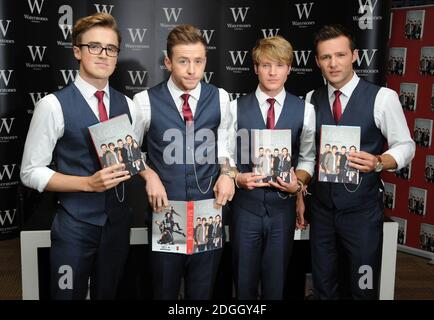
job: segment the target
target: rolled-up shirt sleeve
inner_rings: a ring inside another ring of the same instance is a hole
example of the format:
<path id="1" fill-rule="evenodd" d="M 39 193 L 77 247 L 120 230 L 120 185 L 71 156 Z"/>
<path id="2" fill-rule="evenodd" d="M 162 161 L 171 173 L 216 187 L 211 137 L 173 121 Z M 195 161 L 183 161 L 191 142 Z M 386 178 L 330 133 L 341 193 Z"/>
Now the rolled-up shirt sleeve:
<path id="1" fill-rule="evenodd" d="M 406 166 L 413 159 L 415 152 L 415 142 L 412 140 L 403 110 L 397 93 L 390 89 L 382 87 L 379 91 L 376 97 L 374 108 L 374 117 L 376 125 L 381 131 L 383 135 L 387 140 L 389 149 L 383 153 L 391 155 L 395 160 L 397 164 L 396 171 Z"/>
<path id="2" fill-rule="evenodd" d="M 300 138 L 300 144 L 299 157 L 297 166 L 296 170 L 303 170 L 309 173 L 312 178 L 315 166 L 315 158 L 316 150 L 315 141 L 316 119 L 314 107 L 311 103 L 305 102 L 305 109 L 303 127 Z"/>
<path id="3" fill-rule="evenodd" d="M 36 105 L 27 135 L 21 166 L 20 175 L 21 180 L 24 185 L 33 189 L 43 192 L 52 176 L 56 172 L 48 167 L 52 160 L 52 155 L 58 140 L 63 136 L 64 128 L 64 122 L 63 115 L 60 104 L 56 97 L 52 93 L 41 99 Z"/>

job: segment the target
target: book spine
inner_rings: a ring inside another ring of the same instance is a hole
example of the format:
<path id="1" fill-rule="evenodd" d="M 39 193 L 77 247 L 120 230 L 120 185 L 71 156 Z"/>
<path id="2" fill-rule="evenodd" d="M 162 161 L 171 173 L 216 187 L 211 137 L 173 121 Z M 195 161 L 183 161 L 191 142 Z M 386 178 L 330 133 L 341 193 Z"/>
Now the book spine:
<path id="1" fill-rule="evenodd" d="M 194 253 L 194 203 L 193 201 L 189 201 L 190 202 L 187 202 L 187 231 L 186 250 L 186 254 L 190 254 Z"/>

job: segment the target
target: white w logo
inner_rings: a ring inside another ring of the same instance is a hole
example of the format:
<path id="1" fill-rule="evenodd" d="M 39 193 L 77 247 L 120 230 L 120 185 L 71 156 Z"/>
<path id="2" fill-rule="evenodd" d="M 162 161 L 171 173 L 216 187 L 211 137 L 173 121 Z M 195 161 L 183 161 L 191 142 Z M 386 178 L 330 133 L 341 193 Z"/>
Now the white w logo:
<path id="1" fill-rule="evenodd" d="M 6 36 L 11 20 L 6 20 L 7 23 L 5 28 L 5 25 L 4 27 L 3 20 L 0 20 L 0 29 L 3 35 L 3 37 L 7 37 Z"/>
<path id="2" fill-rule="evenodd" d="M 238 22 L 238 17 L 241 17 L 241 22 L 244 22 L 245 19 L 248 11 L 250 7 L 240 7 L 236 8 L 234 7 L 229 9 L 232 11 L 233 18 L 235 22 Z M 237 9 L 237 13 L 236 11 Z"/>
<path id="3" fill-rule="evenodd" d="M 172 17 L 174 18 L 174 22 L 177 22 L 178 19 L 181 11 L 182 11 L 182 8 L 161 8 L 164 10 L 166 16 L 166 20 L 169 22 L 170 22 Z M 174 11 L 177 9 L 177 13 Z M 170 9 L 170 13 L 168 10 Z"/>
<path id="4" fill-rule="evenodd" d="M 68 36 L 71 34 L 72 30 L 72 25 L 60 24 L 59 23 L 59 27 L 61 30 L 65 40 L 67 40 Z"/>
<path id="5" fill-rule="evenodd" d="M 28 0 L 29 7 L 31 11 L 32 15 L 34 13 L 34 9 L 36 8 L 38 12 L 38 14 L 41 14 L 42 7 L 44 2 L 44 0 L 42 0 L 40 4 L 39 4 L 38 0 L 35 0 L 32 5 L 32 3 L 31 0 Z"/>
<path id="6" fill-rule="evenodd" d="M 11 134 L 10 133 L 12 126 L 13 122 L 15 118 L 1 118 L 0 133 L 4 130 L 2 129 L 5 128 L 7 133 L 7 134 Z M 9 119 L 9 124 L 8 122 Z"/>
<path id="7" fill-rule="evenodd" d="M 42 61 L 43 57 L 44 57 L 45 51 L 47 47 L 48 46 L 42 46 L 42 53 L 40 47 L 41 46 L 35 46 L 35 50 L 33 50 L 33 46 L 27 46 L 29 50 L 33 61 L 35 62 L 37 56 L 38 58 L 39 56 L 39 61 Z"/>
<path id="8" fill-rule="evenodd" d="M 209 46 L 209 44 L 210 42 L 214 32 L 216 31 L 214 30 L 202 30 L 202 35 L 203 37 L 206 41 Z"/>
<path id="9" fill-rule="evenodd" d="M 30 94 L 34 107 L 36 104 L 40 99 L 48 94 L 48 92 L 29 92 L 29 96 Z"/>
<path id="10" fill-rule="evenodd" d="M 13 71 L 14 70 L 0 70 L 0 80 L 1 78 L 7 87 L 9 82 L 10 80 L 11 75 Z M 9 73 L 6 77 L 6 71 L 10 72 Z"/>
<path id="11" fill-rule="evenodd" d="M 215 72 L 204 72 L 203 78 L 206 83 L 210 83 L 212 77 L 214 73 Z"/>
<path id="12" fill-rule="evenodd" d="M 73 70 L 69 69 L 70 70 L 61 70 L 59 71 L 63 74 L 62 75 L 66 86 L 71 79 L 71 82 L 75 81 L 75 77 L 78 75 L 79 71 L 79 70 Z M 75 75 L 74 72 L 74 71 L 75 71 Z"/>
<path id="13" fill-rule="evenodd" d="M 363 0 L 358 0 L 359 4 L 359 12 L 360 14 L 365 13 L 365 11 L 369 8 L 370 11 L 368 11 L 372 14 L 375 9 L 376 5 L 378 1 L 379 0 L 376 0 L 374 4 L 373 5 L 371 0 L 366 0 L 365 3 L 366 4 L 363 4 Z"/>
<path id="14" fill-rule="evenodd" d="M 238 98 L 243 95 L 246 95 L 246 93 L 229 93 L 230 102 L 231 101 L 232 101 Z"/>
<path id="15" fill-rule="evenodd" d="M 2 181 L 4 176 L 7 175 L 8 179 L 11 180 L 16 164 L 12 164 L 12 169 L 9 169 L 9 166 L 11 165 L 3 165 L 3 172 L 0 171 L 0 181 Z"/>
<path id="16" fill-rule="evenodd" d="M 305 50 L 294 50 L 294 57 L 295 55 L 297 65 L 300 65 L 301 62 L 303 62 L 303 64 L 305 67 L 307 63 L 311 53 L 311 50 L 307 50 L 307 55 Z"/>
<path id="17" fill-rule="evenodd" d="M 4 216 L 0 210 L 0 222 L 1 226 L 5 226 L 4 225 L 7 219 L 8 220 L 10 225 L 12 225 L 13 222 L 15 217 L 16 211 L 16 209 L 13 209 L 13 213 L 12 217 L 11 214 L 10 210 L 4 210 Z"/>
<path id="18" fill-rule="evenodd" d="M 147 30 L 146 28 L 138 29 L 140 28 L 133 29 L 135 30 L 134 32 L 132 28 L 127 28 L 130 34 L 132 41 L 135 43 L 137 37 L 139 39 L 140 43 L 142 43 Z"/>
<path id="19" fill-rule="evenodd" d="M 104 12 L 105 13 L 111 14 L 112 10 L 114 6 L 115 5 L 109 5 L 109 8 L 108 10 L 107 7 L 108 5 L 104 4 L 100 5 L 102 4 L 94 4 L 95 7 L 98 13 Z M 101 8 L 102 6 L 102 10 Z"/>
<path id="20" fill-rule="evenodd" d="M 364 59 L 365 61 L 367 66 L 370 67 L 370 65 L 373 59 L 375 54 L 378 50 L 379 49 L 371 49 L 372 51 L 370 57 L 368 53 L 370 49 L 364 49 L 362 50 L 362 54 L 357 56 L 357 62 L 359 67 L 360 67 Z M 360 53 L 360 50 L 359 51 Z"/>
<path id="21" fill-rule="evenodd" d="M 298 12 L 299 19 L 303 19 L 302 18 L 304 14 L 307 20 L 308 19 L 313 5 L 315 3 L 311 2 L 309 3 L 295 4 L 296 7 Z M 308 7 L 309 4 L 309 9 Z"/>
<path id="22" fill-rule="evenodd" d="M 237 61 L 239 61 L 241 66 L 242 65 L 243 65 L 246 55 L 249 52 L 247 51 L 229 51 L 230 54 L 232 59 L 233 64 L 236 65 Z"/>
<path id="23" fill-rule="evenodd" d="M 276 29 L 261 29 L 264 38 L 271 37 L 273 37 L 277 35 L 280 29 L 278 28 Z M 268 34 L 267 32 L 268 30 Z"/>
<path id="24" fill-rule="evenodd" d="M 142 85 L 147 73 L 147 71 L 128 71 L 129 74 L 132 82 L 135 86 L 137 80 L 139 81 L 140 85 Z"/>

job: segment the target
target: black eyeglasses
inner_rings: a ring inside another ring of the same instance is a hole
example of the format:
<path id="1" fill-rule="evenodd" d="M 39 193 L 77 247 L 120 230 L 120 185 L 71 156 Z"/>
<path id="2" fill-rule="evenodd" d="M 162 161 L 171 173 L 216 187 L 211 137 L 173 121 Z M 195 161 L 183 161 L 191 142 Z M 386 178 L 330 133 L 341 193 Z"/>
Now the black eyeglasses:
<path id="1" fill-rule="evenodd" d="M 106 55 L 110 57 L 117 57 L 120 51 L 121 50 L 117 47 L 113 45 L 108 45 L 104 48 L 101 44 L 95 43 L 89 43 L 87 44 L 79 44 L 78 47 L 80 47 L 80 48 L 84 46 L 88 47 L 88 50 L 90 54 L 96 55 L 100 55 L 103 51 L 104 50 L 106 51 Z"/>

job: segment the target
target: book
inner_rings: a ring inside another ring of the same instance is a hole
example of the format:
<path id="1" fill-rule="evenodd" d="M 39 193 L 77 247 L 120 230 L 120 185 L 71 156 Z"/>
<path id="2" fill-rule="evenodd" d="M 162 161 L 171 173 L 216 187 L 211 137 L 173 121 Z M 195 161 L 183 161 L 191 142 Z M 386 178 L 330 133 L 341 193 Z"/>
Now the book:
<path id="1" fill-rule="evenodd" d="M 409 189 L 408 206 L 409 212 L 412 213 L 425 216 L 426 210 L 427 190 L 425 189 L 418 188 L 414 187 L 410 187 Z"/>
<path id="2" fill-rule="evenodd" d="M 396 177 L 406 180 L 410 180 L 411 176 L 411 170 L 412 164 L 411 162 L 406 166 L 404 167 L 399 170 L 396 170 L 395 173 Z"/>
<path id="3" fill-rule="evenodd" d="M 407 222 L 407 220 L 399 217 L 393 216 L 389 217 L 394 221 L 398 223 L 398 238 L 397 240 L 398 244 L 405 245 L 406 241 Z"/>
<path id="4" fill-rule="evenodd" d="M 423 34 L 424 24 L 425 10 L 409 10 L 406 14 L 406 20 L 404 30 L 405 37 L 410 40 L 419 40 L 422 38 Z"/>
<path id="5" fill-rule="evenodd" d="M 222 248 L 223 244 L 223 232 L 222 213 L 221 206 L 218 210 L 214 206 L 214 199 L 196 201 L 169 201 L 169 206 L 161 213 L 153 212 L 152 227 L 152 251 L 185 254 L 193 254 Z"/>
<path id="6" fill-rule="evenodd" d="M 291 182 L 290 170 L 292 165 L 291 160 L 292 145 L 291 138 L 291 129 L 275 129 L 271 130 L 267 129 L 262 130 L 258 129 L 252 129 L 252 148 L 251 150 L 253 162 L 253 172 L 257 175 L 263 175 L 267 177 L 261 180 L 262 182 L 266 182 L 270 181 L 277 182 L 277 177 L 280 177 L 284 182 L 289 183 Z"/>
<path id="7" fill-rule="evenodd" d="M 385 182 L 384 185 L 384 189 L 383 200 L 385 208 L 392 209 L 396 208 L 395 207 L 396 186 L 395 184 Z"/>
<path id="8" fill-rule="evenodd" d="M 427 155 L 426 158 L 425 167 L 424 171 L 425 181 L 429 182 L 434 183 L 434 156 L 432 155 Z"/>
<path id="9" fill-rule="evenodd" d="M 434 76 L 434 64 L 432 63 L 434 54 L 434 47 L 421 47 L 419 65 L 419 71 L 420 75 L 425 76 Z"/>
<path id="10" fill-rule="evenodd" d="M 393 47 L 389 49 L 389 51 L 388 70 L 390 74 L 393 74 L 401 76 L 405 74 L 407 48 L 405 47 Z"/>
<path id="11" fill-rule="evenodd" d="M 416 83 L 401 83 L 400 86 L 399 100 L 400 100 L 402 107 L 404 111 L 414 111 L 416 110 L 417 102 L 417 98 L 418 84 Z"/>
<path id="12" fill-rule="evenodd" d="M 360 138 L 361 132 L 360 127 L 354 126 L 344 126 L 322 125 L 320 135 L 320 157 L 318 163 L 318 181 L 322 182 L 341 183 L 346 183 L 359 184 L 359 170 L 356 169 L 349 166 L 348 156 L 351 151 L 356 152 L 360 150 Z"/>
<path id="13" fill-rule="evenodd" d="M 420 248 L 423 250 L 430 252 L 434 252 L 434 225 L 424 223 L 420 223 Z"/>
<path id="14" fill-rule="evenodd" d="M 416 144 L 417 145 L 423 147 L 429 147 L 431 146 L 432 134 L 433 120 L 431 119 L 427 119 L 417 118 L 415 119 L 414 132 L 414 140 Z"/>
<path id="15" fill-rule="evenodd" d="M 145 158 L 139 146 L 127 114 L 123 114 L 103 122 L 98 123 L 89 127 L 89 131 L 102 168 L 104 168 L 114 164 L 121 163 L 125 163 L 125 170 L 128 170 L 130 175 L 134 175 L 145 169 Z"/>

